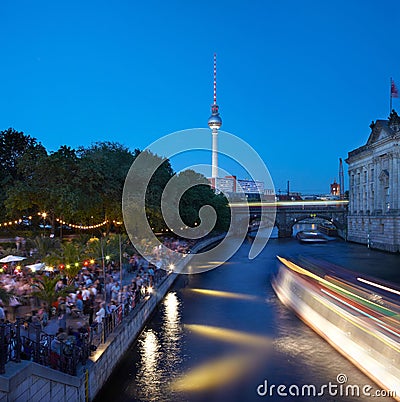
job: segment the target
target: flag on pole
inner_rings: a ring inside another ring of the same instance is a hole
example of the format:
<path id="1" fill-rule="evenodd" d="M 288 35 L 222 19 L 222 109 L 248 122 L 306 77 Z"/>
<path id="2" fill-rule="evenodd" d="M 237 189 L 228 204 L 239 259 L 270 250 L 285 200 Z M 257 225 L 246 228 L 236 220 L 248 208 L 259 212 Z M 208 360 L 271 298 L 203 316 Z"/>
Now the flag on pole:
<path id="1" fill-rule="evenodd" d="M 400 97 L 399 96 L 399 93 L 394 81 L 392 79 L 391 81 L 391 97 L 396 98 Z"/>

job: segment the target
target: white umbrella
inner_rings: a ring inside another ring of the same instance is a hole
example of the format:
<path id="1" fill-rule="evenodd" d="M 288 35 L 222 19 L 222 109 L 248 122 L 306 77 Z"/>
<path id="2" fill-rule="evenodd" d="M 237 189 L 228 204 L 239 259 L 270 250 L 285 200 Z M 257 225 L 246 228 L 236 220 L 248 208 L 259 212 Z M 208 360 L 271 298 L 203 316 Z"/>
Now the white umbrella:
<path id="1" fill-rule="evenodd" d="M 46 265 L 43 263 L 35 263 L 37 264 L 26 265 L 26 267 L 31 269 L 34 272 L 38 271 L 36 270 L 40 270 Z"/>
<path id="2" fill-rule="evenodd" d="M 9 255 L 5 257 L 4 256 L 1 260 L 0 258 L 0 263 L 6 263 L 18 261 L 22 261 L 22 260 L 26 259 L 26 257 L 22 257 L 10 255 Z"/>

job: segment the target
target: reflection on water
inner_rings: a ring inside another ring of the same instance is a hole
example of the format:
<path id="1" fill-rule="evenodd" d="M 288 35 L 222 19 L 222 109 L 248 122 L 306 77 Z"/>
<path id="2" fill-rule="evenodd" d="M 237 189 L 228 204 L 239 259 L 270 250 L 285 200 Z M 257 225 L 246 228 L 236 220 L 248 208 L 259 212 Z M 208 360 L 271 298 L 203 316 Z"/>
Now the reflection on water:
<path id="1" fill-rule="evenodd" d="M 180 344 L 182 336 L 182 328 L 180 312 L 180 303 L 175 292 L 169 292 L 164 300 L 163 306 L 164 310 L 163 314 L 164 318 L 163 323 L 163 330 L 162 337 L 164 353 L 164 369 L 169 373 L 171 377 L 174 377 L 182 360 L 180 352 Z"/>
<path id="2" fill-rule="evenodd" d="M 247 352 L 239 352 L 212 359 L 189 370 L 183 375 L 175 380 L 171 384 L 171 389 L 177 392 L 182 392 L 188 395 L 192 395 L 196 393 L 213 390 L 220 387 L 229 385 L 242 378 L 257 367 L 262 359 L 263 353 L 257 354 L 252 350 Z"/>
<path id="3" fill-rule="evenodd" d="M 170 395 L 169 383 L 178 373 L 179 366 L 182 361 L 180 350 L 182 338 L 182 328 L 180 312 L 180 302 L 175 292 L 169 292 L 165 298 L 161 308 L 163 317 L 161 330 L 156 332 L 152 329 L 146 329 L 138 340 L 137 349 L 139 356 L 135 381 L 137 386 L 131 390 L 139 400 L 148 401 L 166 401 L 170 400 L 169 393 Z"/>
<path id="4" fill-rule="evenodd" d="M 278 301 L 270 285 L 270 277 L 277 269 L 276 255 L 286 254 L 311 256 L 340 264 L 347 268 L 400 282 L 398 271 L 400 256 L 369 250 L 365 247 L 344 242 L 340 240 L 324 244 L 304 245 L 293 239 L 270 240 L 262 254 L 252 261 L 247 258 L 250 244 L 246 243 L 228 263 L 214 270 L 180 279 L 174 288 L 166 297 L 131 350 L 126 354 L 125 365 L 102 392 L 98 401 L 132 402 L 165 401 L 214 402 L 218 401 L 241 402 L 259 401 L 260 397 L 256 393 L 257 386 L 267 379 L 270 384 L 325 384 L 336 379 L 339 373 L 345 373 L 352 384 L 372 384 L 372 382 Z M 297 225 L 296 230 L 308 230 L 302 225 Z M 367 400 L 360 397 L 346 400 L 360 401 Z M 115 395 L 116 388 L 121 390 L 120 395 Z M 320 397 L 321 401 L 333 399 Z M 302 398 L 305 402 L 313 398 Z"/>
<path id="5" fill-rule="evenodd" d="M 161 357 L 160 345 L 156 335 L 150 328 L 144 332 L 139 341 L 138 344 L 141 351 L 140 362 L 138 367 L 139 369 L 137 375 L 137 385 L 139 393 L 148 401 L 157 401 L 158 391 L 160 389 L 161 381 L 161 373 L 158 369 L 158 362 Z"/>

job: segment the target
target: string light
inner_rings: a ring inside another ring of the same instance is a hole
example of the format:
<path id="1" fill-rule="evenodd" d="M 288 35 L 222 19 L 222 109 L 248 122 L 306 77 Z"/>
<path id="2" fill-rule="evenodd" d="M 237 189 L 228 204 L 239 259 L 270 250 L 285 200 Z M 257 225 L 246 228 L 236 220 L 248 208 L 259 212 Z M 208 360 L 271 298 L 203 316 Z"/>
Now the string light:
<path id="1" fill-rule="evenodd" d="M 71 227 L 75 229 L 88 230 L 95 229 L 101 227 L 105 225 L 110 221 L 106 220 L 105 220 L 101 223 L 93 225 L 82 225 L 69 223 L 58 218 L 55 220 L 63 225 L 65 225 Z"/>
<path id="2" fill-rule="evenodd" d="M 22 223 L 23 219 L 21 217 L 20 219 L 13 221 L 11 221 L 0 223 L 0 227 L 4 227 L 11 226 L 15 224 L 19 224 Z M 31 215 L 28 219 L 32 219 Z"/>
<path id="3" fill-rule="evenodd" d="M 89 230 L 96 229 L 103 226 L 110 222 L 108 220 L 104 220 L 103 222 L 97 224 L 91 225 L 74 224 L 72 223 L 67 222 L 59 218 L 56 218 L 56 221 L 61 224 L 76 229 L 85 230 Z M 0 227 L 7 227 L 20 224 L 25 220 L 27 219 L 30 221 L 32 220 L 32 216 L 28 216 L 30 217 L 24 217 L 17 220 L 11 221 L 6 221 L 2 223 L 0 223 Z M 45 212 L 39 212 L 36 214 L 44 219 L 49 215 Z M 121 225 L 124 223 L 120 221 L 113 220 L 112 222 L 116 225 Z"/>

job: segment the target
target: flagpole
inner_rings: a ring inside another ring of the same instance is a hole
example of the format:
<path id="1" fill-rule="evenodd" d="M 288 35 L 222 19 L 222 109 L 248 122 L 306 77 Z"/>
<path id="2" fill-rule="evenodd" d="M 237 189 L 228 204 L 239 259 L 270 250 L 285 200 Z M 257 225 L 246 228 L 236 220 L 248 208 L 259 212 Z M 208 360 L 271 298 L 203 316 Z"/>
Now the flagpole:
<path id="1" fill-rule="evenodd" d="M 390 81 L 390 106 L 389 115 L 391 114 L 392 108 L 392 83 L 393 81 L 391 76 Z"/>

